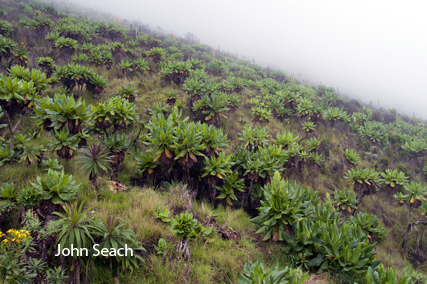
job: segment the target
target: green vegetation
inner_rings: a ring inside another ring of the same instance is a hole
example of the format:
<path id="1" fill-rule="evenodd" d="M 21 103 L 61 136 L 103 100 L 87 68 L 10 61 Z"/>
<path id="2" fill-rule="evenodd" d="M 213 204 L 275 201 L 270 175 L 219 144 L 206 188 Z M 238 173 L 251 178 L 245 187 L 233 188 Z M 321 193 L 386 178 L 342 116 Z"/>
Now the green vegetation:
<path id="1" fill-rule="evenodd" d="M 239 274 L 238 283 L 240 284 L 263 283 L 293 283 L 297 284 L 304 283 L 308 279 L 308 275 L 302 273 L 300 269 L 296 269 L 294 270 L 287 267 L 281 271 L 278 264 L 277 264 L 266 271 L 261 261 L 258 260 L 250 266 L 247 262 L 244 267 L 244 274 Z"/>
<path id="2" fill-rule="evenodd" d="M 109 15 L 62 3 L 47 5 L 37 1 L 22 2 L 2 1 L 0 34 L 0 282 L 23 283 L 239 283 L 424 283 L 426 278 L 427 191 L 425 183 L 427 170 L 427 130 L 424 121 L 399 114 L 396 110 L 382 111 L 344 97 L 333 88 L 300 83 L 280 70 L 265 69 L 231 54 L 196 42 L 189 36 L 181 39 L 141 26 L 136 30 Z M 95 257 L 75 256 L 52 261 L 56 246 L 92 249 L 94 243 L 107 250 L 128 246 L 135 251 L 133 256 L 112 255 Z"/>

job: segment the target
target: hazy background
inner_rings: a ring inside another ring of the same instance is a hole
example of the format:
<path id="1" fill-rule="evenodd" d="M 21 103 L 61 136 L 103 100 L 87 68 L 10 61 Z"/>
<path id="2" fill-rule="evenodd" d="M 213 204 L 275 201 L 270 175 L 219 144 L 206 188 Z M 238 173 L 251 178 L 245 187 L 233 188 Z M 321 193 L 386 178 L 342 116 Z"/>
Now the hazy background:
<path id="1" fill-rule="evenodd" d="M 337 88 L 342 92 L 368 103 L 372 101 L 373 105 L 388 108 L 395 108 L 408 115 L 414 115 L 427 119 L 427 86 L 425 82 L 427 75 L 427 38 L 425 34 L 427 19 L 424 14 L 425 8 L 422 1 L 408 1 L 397 3 L 390 1 L 359 1 L 352 3 L 348 1 L 299 1 L 271 0 L 259 1 L 247 0 L 243 1 L 165 0 L 148 1 L 134 0 L 107 1 L 103 0 L 68 0 L 69 4 L 75 3 L 113 14 L 129 20 L 138 20 L 151 27 L 160 26 L 167 32 L 172 32 L 181 37 L 188 31 L 199 37 L 201 42 L 216 48 L 255 59 L 255 63 L 280 69 L 289 73 L 300 73 L 303 77 L 296 79 L 309 79 L 311 82 Z"/>

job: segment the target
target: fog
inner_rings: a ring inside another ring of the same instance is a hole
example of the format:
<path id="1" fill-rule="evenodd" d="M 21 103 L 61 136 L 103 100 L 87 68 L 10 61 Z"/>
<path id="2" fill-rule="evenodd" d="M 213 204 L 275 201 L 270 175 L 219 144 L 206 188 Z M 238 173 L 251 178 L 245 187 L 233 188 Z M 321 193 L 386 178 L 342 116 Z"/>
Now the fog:
<path id="1" fill-rule="evenodd" d="M 427 86 L 425 82 L 427 74 L 427 38 L 425 34 L 427 19 L 423 14 L 425 9 L 422 1 L 399 2 L 387 1 L 299 1 L 272 0 L 258 1 L 249 0 L 243 1 L 164 0 L 150 1 L 124 0 L 117 1 L 107 0 L 74 0 L 67 3 L 74 3 L 110 13 L 124 19 L 140 21 L 153 27 L 160 26 L 167 32 L 182 36 L 187 32 L 197 35 L 202 43 L 236 54 L 254 58 L 256 63 L 301 75 L 300 79 L 309 80 L 313 83 L 338 88 L 340 92 L 368 103 L 372 100 L 372 105 L 387 108 L 396 108 L 407 115 L 427 118 L 427 112 L 423 111 L 427 104 Z"/>

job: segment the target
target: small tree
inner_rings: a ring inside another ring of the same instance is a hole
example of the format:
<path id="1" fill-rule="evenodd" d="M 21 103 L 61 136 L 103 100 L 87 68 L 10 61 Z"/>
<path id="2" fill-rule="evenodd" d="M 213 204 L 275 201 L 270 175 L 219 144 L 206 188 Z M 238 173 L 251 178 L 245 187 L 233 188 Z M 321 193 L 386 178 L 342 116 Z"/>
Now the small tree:
<path id="1" fill-rule="evenodd" d="M 408 224 L 407 229 L 405 233 L 403 242 L 402 243 L 402 247 L 405 247 L 407 242 L 409 238 L 409 233 L 413 230 L 411 229 L 420 223 L 427 225 L 427 220 L 422 221 L 418 221 L 413 223 L 411 221 L 411 217 L 412 209 L 420 207 L 424 202 L 423 208 L 427 207 L 426 205 L 427 197 L 427 187 L 425 187 L 420 183 L 412 182 L 408 185 L 404 186 L 405 194 L 399 193 L 394 195 L 395 199 L 401 204 L 407 203 L 408 209 Z M 416 245 L 418 245 L 417 249 L 419 250 L 419 239 Z"/>
<path id="2" fill-rule="evenodd" d="M 1 64 L 1 59 L 4 58 L 8 59 L 14 55 L 16 53 L 18 44 L 11 39 L 0 35 L 0 62 Z"/>
<path id="3" fill-rule="evenodd" d="M 68 248 L 71 252 L 71 244 L 75 248 L 80 249 L 90 249 L 94 241 L 91 231 L 95 229 L 93 225 L 94 216 L 88 214 L 89 208 L 84 211 L 82 209 L 83 203 L 79 207 L 76 202 L 71 204 L 65 204 L 63 208 L 65 212 L 64 214 L 56 212 L 54 214 L 58 215 L 59 219 L 49 223 L 50 233 L 58 233 L 56 246 L 59 242 L 61 248 Z M 72 266 L 74 267 L 73 274 L 73 279 L 76 284 L 80 283 L 81 260 L 82 256 L 74 253 L 72 260 Z"/>
<path id="4" fill-rule="evenodd" d="M 202 99 L 195 102 L 193 107 L 193 111 L 198 111 L 199 113 L 198 118 L 205 122 L 209 125 L 213 125 L 216 127 L 220 127 L 220 117 L 227 118 L 223 113 L 224 113 L 230 110 L 227 106 L 228 98 L 224 93 L 219 94 L 212 94 L 211 96 L 207 95 L 203 96 Z"/>
<path id="5" fill-rule="evenodd" d="M 116 250 L 123 248 L 127 245 L 132 245 L 134 250 L 141 250 L 147 252 L 136 239 L 135 233 L 131 229 L 127 228 L 127 224 L 120 219 L 113 216 L 108 216 L 102 220 L 94 222 L 94 226 L 96 231 L 93 233 L 102 239 L 99 245 L 99 250 L 106 249 L 110 249 L 114 248 Z M 136 260 L 138 259 L 143 261 L 142 257 L 135 253 L 134 257 L 129 259 L 132 261 L 128 261 L 119 255 L 115 257 L 115 258 L 118 263 L 121 263 L 125 271 L 129 266 L 136 267 L 138 266 Z M 113 258 L 109 256 L 110 270 L 113 271 L 112 264 Z"/>
<path id="6" fill-rule="evenodd" d="M 200 99 L 202 95 L 205 91 L 205 84 L 203 81 L 196 77 L 190 77 L 184 82 L 182 90 L 185 91 L 190 97 L 189 105 L 190 104 L 191 108 L 195 102 Z"/>
<path id="7" fill-rule="evenodd" d="M 59 37 L 54 41 L 54 45 L 55 47 L 60 49 L 64 54 L 71 55 L 77 50 L 78 46 L 78 41 L 70 38 Z"/>
<path id="8" fill-rule="evenodd" d="M 8 65 L 9 67 L 10 68 L 15 65 L 22 66 L 26 68 L 27 67 L 28 59 L 28 53 L 25 48 L 25 47 L 22 46 L 18 48 L 15 53 Z"/>
<path id="9" fill-rule="evenodd" d="M 205 157 L 205 164 L 204 173 L 201 177 L 207 177 L 207 181 L 209 186 L 210 194 L 210 198 L 211 202 L 214 202 L 216 194 L 216 185 L 219 180 L 224 178 L 228 174 L 232 172 L 230 167 L 234 164 L 230 160 L 232 156 L 227 156 L 222 152 L 216 157 L 211 157 L 209 158 Z"/>
<path id="10" fill-rule="evenodd" d="M 103 90 L 108 86 L 107 81 L 108 80 L 99 75 L 93 75 L 88 81 L 86 84 L 88 90 L 91 90 L 93 93 L 93 97 L 97 99 L 100 99 L 100 96 Z"/>
<path id="11" fill-rule="evenodd" d="M 110 154 L 111 152 L 111 160 L 110 164 L 112 169 L 114 173 L 117 173 L 119 169 L 119 165 L 124 161 L 126 153 L 130 153 L 129 146 L 130 146 L 130 142 L 124 134 L 121 135 L 117 134 L 108 136 L 104 136 L 104 137 L 101 143 Z"/>
<path id="12" fill-rule="evenodd" d="M 403 172 L 398 172 L 397 169 L 393 171 L 386 169 L 384 172 L 380 173 L 381 177 L 378 181 L 385 185 L 385 188 L 391 198 L 398 190 L 398 188 L 403 186 L 408 183 L 407 182 L 408 179 Z"/>
<path id="13" fill-rule="evenodd" d="M 261 202 L 261 207 L 257 209 L 260 211 L 260 215 L 250 220 L 252 222 L 261 225 L 261 228 L 255 234 L 262 234 L 264 241 L 271 239 L 275 242 L 285 240 L 285 231 L 291 229 L 291 225 L 292 225 L 304 218 L 310 202 L 305 202 L 305 197 L 300 193 L 304 190 L 297 185 L 293 186 L 288 182 L 282 179 L 279 172 L 275 172 L 274 176 L 272 181 L 264 187 L 264 194 L 265 198 Z"/>
<path id="14" fill-rule="evenodd" d="M 109 135 L 107 131 L 112 125 L 114 128 L 112 134 L 118 130 L 123 129 L 135 123 L 139 117 L 134 103 L 130 103 L 127 99 L 118 97 L 113 97 L 103 103 L 99 103 L 98 106 L 92 106 L 91 109 L 93 113 L 93 117 L 95 122 L 95 127 L 103 130 L 105 134 Z"/>
<path id="15" fill-rule="evenodd" d="M 150 147 L 150 151 L 154 154 L 154 162 L 160 161 L 162 165 L 162 171 L 167 172 L 171 167 L 173 163 L 174 157 L 174 143 L 178 142 L 177 134 L 175 129 L 176 125 L 171 116 L 169 116 L 167 120 L 161 112 L 160 114 L 154 115 L 146 126 L 150 132 L 145 139 L 144 144 Z"/>
<path id="16" fill-rule="evenodd" d="M 206 146 L 202 144 L 202 137 L 201 133 L 198 129 L 197 125 L 193 123 L 183 124 L 181 128 L 177 128 L 177 135 L 178 141 L 174 143 L 175 160 L 179 160 L 183 173 L 185 184 L 189 179 L 189 171 L 192 166 L 198 162 L 197 156 L 205 157 L 203 156 L 205 155 L 200 152 L 206 149 Z"/>
<path id="17" fill-rule="evenodd" d="M 136 97 L 138 93 L 135 87 L 131 85 L 127 85 L 129 86 L 124 86 L 120 87 L 119 92 L 119 93 L 122 97 L 127 99 L 130 102 L 135 102 L 135 95 Z"/>
<path id="18" fill-rule="evenodd" d="M 378 185 L 378 177 L 379 173 L 372 169 L 366 169 L 368 168 L 363 169 L 359 168 L 360 169 L 350 169 L 343 178 L 347 179 L 351 183 L 353 183 L 353 189 L 357 194 L 358 206 L 363 201 L 363 197 L 367 195 L 372 195 L 376 193 Z"/>
<path id="19" fill-rule="evenodd" d="M 7 125 L 9 129 L 11 137 L 10 142 L 10 150 L 13 154 L 14 148 L 14 136 L 17 129 L 20 124 L 23 115 L 33 102 L 38 96 L 36 93 L 36 89 L 33 82 L 29 82 L 15 78 L 13 79 L 10 77 L 3 77 L 0 81 L 0 105 L 6 118 Z M 14 125 L 14 119 L 16 115 L 20 115 L 18 120 Z"/>
<path id="20" fill-rule="evenodd" d="M 220 195 L 216 198 L 226 200 L 226 201 L 229 205 L 233 205 L 232 200 L 238 201 L 235 195 L 234 194 L 234 190 L 237 190 L 241 192 L 244 192 L 244 179 L 239 179 L 238 176 L 238 171 L 234 171 L 236 172 L 227 175 L 224 179 L 224 186 L 220 187 L 216 186 L 216 189 L 220 191 Z"/>
<path id="21" fill-rule="evenodd" d="M 184 260 L 188 260 L 191 256 L 187 239 L 188 239 L 192 231 L 196 228 L 197 224 L 197 220 L 193 219 L 193 214 L 189 213 L 181 213 L 175 218 L 171 220 L 171 224 L 173 229 L 177 236 L 181 239 L 179 244 L 177 248 L 178 251 L 183 253 Z"/>
<path id="22" fill-rule="evenodd" d="M 69 160 L 73 159 L 77 149 L 80 139 L 75 135 L 68 135 L 70 134 L 68 126 L 64 126 L 61 131 L 54 130 L 54 134 L 50 133 L 48 134 L 54 139 L 47 145 L 50 152 L 56 151 L 59 158 Z"/>
<path id="23" fill-rule="evenodd" d="M 334 205 L 343 215 L 348 214 L 352 214 L 357 208 L 357 201 L 356 196 L 353 192 L 344 190 L 336 190 L 334 193 L 334 200 L 331 201 Z"/>
<path id="24" fill-rule="evenodd" d="M 150 186 L 153 186 L 157 178 L 159 178 L 160 174 L 161 174 L 160 167 L 161 163 L 157 161 L 154 161 L 154 157 L 152 153 L 148 152 L 143 152 L 142 150 L 139 154 L 139 155 L 140 156 L 135 158 L 139 174 L 140 173 L 149 180 L 150 184 Z"/>
<path id="25" fill-rule="evenodd" d="M 147 52 L 147 56 L 151 58 L 152 61 L 156 64 L 158 64 L 164 57 L 166 53 L 166 51 L 162 48 L 157 47 L 153 47 L 152 49 Z"/>
<path id="26" fill-rule="evenodd" d="M 133 71 L 133 67 L 131 62 L 127 60 L 122 60 L 120 64 L 120 67 L 121 65 L 123 76 L 124 74 L 125 81 L 127 81 L 128 77 L 131 73 Z"/>
<path id="27" fill-rule="evenodd" d="M 54 70 L 56 69 L 54 60 L 50 57 L 38 57 L 36 60 L 37 65 L 42 68 L 43 72 L 46 73 L 46 77 L 49 78 L 52 76 Z"/>
<path id="28" fill-rule="evenodd" d="M 360 159 L 360 158 L 356 150 L 347 148 L 346 150 L 345 148 L 345 155 L 346 159 L 351 167 L 353 167 L 359 163 Z"/>
<path id="29" fill-rule="evenodd" d="M 206 156 L 210 157 L 214 156 L 218 156 L 222 148 L 227 148 L 228 144 L 227 135 L 222 132 L 224 131 L 220 128 L 217 128 L 212 125 L 208 125 L 204 123 L 201 125 L 199 121 L 199 128 L 201 132 L 202 138 L 202 143 L 207 147 L 203 152 Z"/>
<path id="30" fill-rule="evenodd" d="M 100 144 L 96 145 L 95 144 L 90 148 L 86 148 L 79 151 L 80 156 L 76 157 L 76 163 L 82 164 L 82 169 L 89 175 L 89 179 L 96 191 L 98 188 L 98 184 L 97 177 L 103 172 L 107 172 L 111 168 L 109 163 L 113 161 L 110 156 Z"/>
<path id="31" fill-rule="evenodd" d="M 90 107 L 86 107 L 86 103 L 80 99 L 76 101 L 73 96 L 68 96 L 64 94 L 55 94 L 54 99 L 48 97 L 38 100 L 34 108 L 33 108 L 36 115 L 34 118 L 39 119 L 39 124 L 47 131 L 54 129 L 59 130 L 66 126 L 68 127 L 70 134 L 74 135 L 82 132 L 82 126 L 92 126 Z"/>

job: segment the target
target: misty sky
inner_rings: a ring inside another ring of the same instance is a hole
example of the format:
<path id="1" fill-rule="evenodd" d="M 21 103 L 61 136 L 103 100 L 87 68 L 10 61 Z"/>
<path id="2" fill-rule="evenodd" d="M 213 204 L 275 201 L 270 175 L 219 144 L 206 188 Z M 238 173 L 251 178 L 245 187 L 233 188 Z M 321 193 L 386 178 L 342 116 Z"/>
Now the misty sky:
<path id="1" fill-rule="evenodd" d="M 191 32 L 197 35 L 202 43 L 234 53 L 255 58 L 255 62 L 302 75 L 317 85 L 321 82 L 325 85 L 337 88 L 352 97 L 356 97 L 366 102 L 372 101 L 374 106 L 379 105 L 388 108 L 396 108 L 411 116 L 414 114 L 427 120 L 427 112 L 423 111 L 427 104 L 427 85 L 424 81 L 427 77 L 427 38 L 425 34 L 427 19 L 423 1 L 337 1 L 302 1 L 271 0 L 259 1 L 247 0 L 243 1 L 163 0 L 150 1 L 132 0 L 115 1 L 111 0 L 71 0 L 67 3 L 77 3 L 91 8 L 100 7 L 102 12 L 108 12 L 130 20 L 138 20 L 153 27 L 160 26 L 166 31 L 181 35 Z"/>

